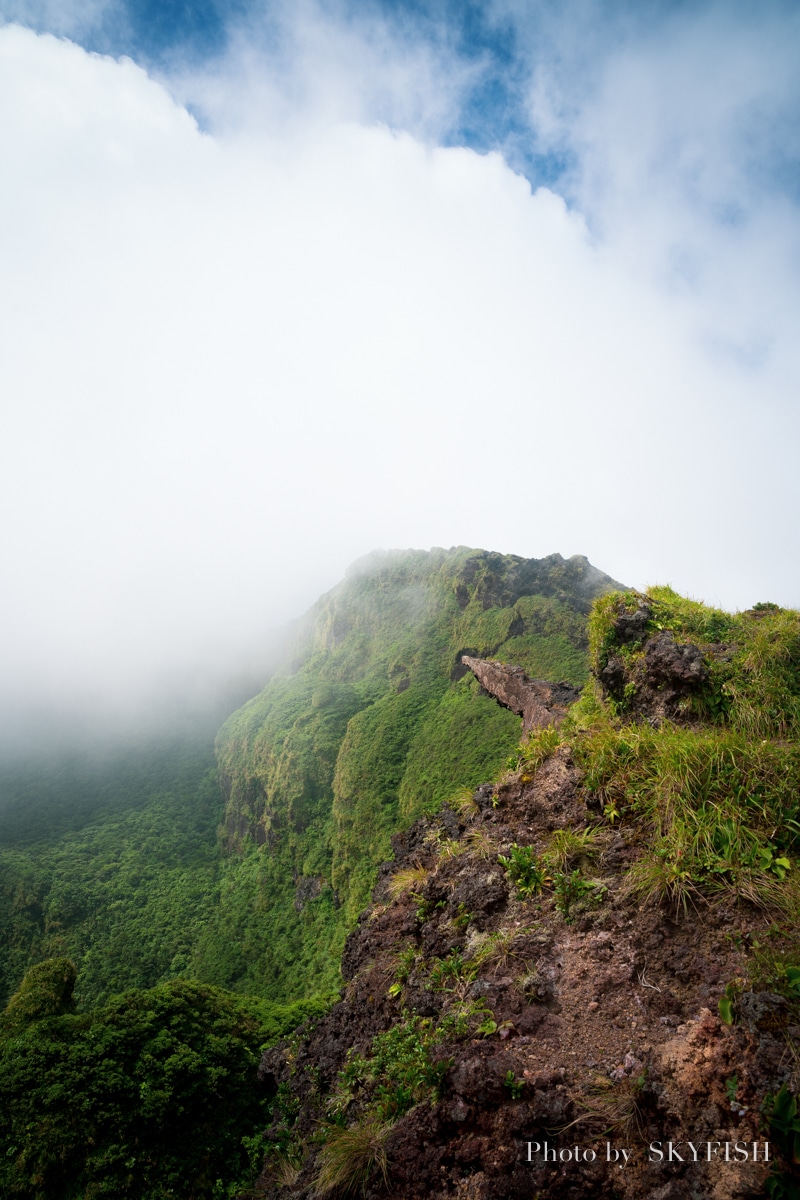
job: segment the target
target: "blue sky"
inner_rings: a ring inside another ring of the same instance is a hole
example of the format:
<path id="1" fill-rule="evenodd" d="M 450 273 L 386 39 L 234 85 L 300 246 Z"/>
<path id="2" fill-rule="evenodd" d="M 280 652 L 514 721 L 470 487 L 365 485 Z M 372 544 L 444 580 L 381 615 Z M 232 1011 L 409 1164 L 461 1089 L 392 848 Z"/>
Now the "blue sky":
<path id="1" fill-rule="evenodd" d="M 15 694 L 103 694 L 109 671 L 135 694 L 163 672 L 208 662 L 224 672 L 272 625 L 293 616 L 340 577 L 349 561 L 377 546 L 480 545 L 530 556 L 580 553 L 633 587 L 659 581 L 732 609 L 766 599 L 800 606 L 797 527 L 800 262 L 800 8 L 794 3 L 407 2 L 129 3 L 105 0 L 0 0 L 0 261 L 0 391 L 5 399 L 0 471 L 9 583 L 2 598 L 0 645 Z"/>
<path id="2" fill-rule="evenodd" d="M 528 87 L 539 69 L 555 70 L 565 106 L 582 103 L 608 56 L 627 45 L 655 43 L 683 26 L 701 24 L 706 14 L 722 36 L 736 32 L 741 36 L 773 25 L 798 44 L 798 12 L 792 1 L 758 5 L 697 3 L 684 0 L 652 0 L 648 3 L 614 0 L 592 3 L 478 3 L 456 0 L 428 3 L 415 0 L 352 0 L 348 3 L 323 3 L 314 7 L 331 21 L 356 27 L 380 22 L 396 40 L 420 44 L 474 69 L 474 75 L 461 94 L 442 139 L 445 144 L 465 145 L 481 152 L 499 148 L 536 184 L 558 182 L 571 164 L 569 151 L 537 153 L 537 132 L 526 106 Z M 287 6 L 273 2 L 194 0 L 144 0 L 76 5 L 76 17 L 48 21 L 50 7 L 18 1 L 8 11 L 25 13 L 26 22 L 39 31 L 69 32 L 72 24 L 80 44 L 93 51 L 116 56 L 127 55 L 150 70 L 167 74 L 175 63 L 209 67 L 223 58 L 237 29 L 254 26 L 263 30 L 279 55 Z M 787 111 L 779 115 L 769 103 L 751 106 L 752 171 L 798 199 L 800 192 L 794 94 Z M 784 119 L 781 145 L 758 127 Z"/>

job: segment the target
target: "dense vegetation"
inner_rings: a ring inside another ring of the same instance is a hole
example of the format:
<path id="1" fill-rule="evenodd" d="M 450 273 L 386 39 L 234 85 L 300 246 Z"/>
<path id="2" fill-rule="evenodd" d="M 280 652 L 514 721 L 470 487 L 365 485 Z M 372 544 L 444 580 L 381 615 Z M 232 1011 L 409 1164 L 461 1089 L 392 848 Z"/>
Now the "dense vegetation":
<path id="1" fill-rule="evenodd" d="M 3 838 L 0 847 L 0 1001 L 11 998 L 0 1024 L 0 1089 L 4 1105 L 0 1191 L 28 1197 L 226 1197 L 258 1162 L 256 1131 L 265 1123 L 253 1071 L 260 1047 L 321 1009 L 339 982 L 338 962 L 344 938 L 365 900 L 393 833 L 452 794 L 494 775 L 518 740 L 518 719 L 487 698 L 459 661 L 463 652 L 512 660 L 537 675 L 583 682 L 587 672 L 585 617 L 591 597 L 611 583 L 582 559 L 529 560 L 463 550 L 380 557 L 363 565 L 311 611 L 285 664 L 262 694 L 228 719 L 217 744 L 218 776 L 206 730 L 109 752 L 3 771 Z"/>
<path id="2" fill-rule="evenodd" d="M 600 594 L 586 627 L 587 596 L 609 585 L 581 560 L 542 563 L 462 551 L 382 559 L 352 576 L 313 610 L 285 669 L 226 723 L 217 743 L 225 809 L 205 739 L 178 743 L 138 767 L 134 756 L 108 760 L 101 790 L 80 793 L 80 771 L 63 776 L 65 808 L 55 823 L 41 827 L 42 784 L 19 791 L 0 854 L 0 905 L 6 1009 L 0 1018 L 0 1191 L 34 1200 L 121 1196 L 151 1200 L 179 1196 L 224 1200 L 253 1179 L 261 1160 L 267 1112 L 254 1075 L 260 1050 L 309 1015 L 320 1015 L 337 983 L 337 957 L 394 831 L 449 799 L 465 816 L 475 808 L 467 790 L 509 765 L 524 781 L 562 744 L 579 766 L 598 813 L 597 829 L 556 831 L 542 848 L 515 845 L 499 858 L 519 902 L 548 902 L 568 923 L 582 906 L 604 903 L 595 865 L 609 831 L 621 830 L 635 853 L 620 894 L 679 913 L 724 896 L 763 911 L 766 934 L 749 956 L 750 978 L 730 981 L 719 1007 L 725 1021 L 736 1021 L 739 998 L 750 985 L 780 994 L 800 1013 L 798 725 L 800 718 L 800 615 L 765 604 L 735 617 L 680 598 L 669 590 Z M 386 1130 L 419 1100 L 435 1100 L 443 1072 L 439 1043 L 465 1035 L 458 1023 L 433 1025 L 407 1012 L 394 1030 L 377 1035 L 367 1058 L 352 1055 L 336 1098 L 340 1110 L 320 1155 L 320 1180 L 335 1183 L 355 1157 L 365 1172 L 381 1168 Z M 520 663 L 532 673 L 583 683 L 589 656 L 596 676 L 560 730 L 540 730 L 516 750 L 519 720 L 497 707 L 459 666 L 463 651 Z M 659 637 L 692 652 L 696 679 L 674 695 L 653 673 L 652 646 Z M 434 991 L 474 977 L 483 962 L 480 949 L 472 961 L 453 953 L 426 966 Z M 461 846 L 442 842 L 441 854 L 498 855 L 474 828 Z M 464 1028 L 491 1037 L 498 1023 L 476 1003 Z M 400 994 L 412 965 L 400 963 L 391 995 Z M 344 1118 L 355 1095 L 360 1118 L 354 1127 Z M 421 887 L 420 869 L 397 890 Z"/>
<path id="3" fill-rule="evenodd" d="M 96 1009 L 77 1015 L 72 998 L 75 970 L 69 959 L 52 959 L 31 969 L 0 1020 L 0 1186 L 3 1195 L 40 1200 L 77 1200 L 87 1196 L 158 1200 L 173 1196 L 222 1198 L 231 1194 L 233 1180 L 247 1181 L 259 1164 L 258 1134 L 267 1119 L 256 1076 L 259 1053 L 267 1035 L 285 1033 L 303 1014 L 300 1008 L 269 1024 L 257 1005 L 209 986 L 180 979 L 148 991 L 128 991 Z"/>
<path id="4" fill-rule="evenodd" d="M 220 865 L 215 833 L 222 808 L 214 774 L 201 758 L 195 780 L 172 781 L 172 788 L 146 796 L 141 807 L 95 815 L 92 823 L 59 837 L 40 836 L 38 841 L 0 851 L 0 931 L 5 949 L 0 977 L 6 998 L 13 991 L 31 960 L 66 955 L 81 966 L 77 996 L 82 1006 L 105 1002 L 110 995 L 132 987 L 146 987 L 191 971 L 198 933 L 207 924 L 217 898 Z"/>
<path id="5" fill-rule="evenodd" d="M 204 951 L 210 980 L 245 987 L 266 986 L 270 996 L 303 996 L 311 978 L 323 991 L 336 984 L 343 940 L 367 900 L 377 864 L 388 856 L 391 834 L 461 790 L 494 776 L 518 740 L 519 720 L 488 698 L 460 662 L 464 652 L 522 665 L 532 676 L 583 683 L 588 676 L 586 617 L 592 599 L 613 583 L 581 558 L 530 560 L 465 549 L 374 556 L 349 571 L 346 581 L 312 608 L 287 664 L 262 693 L 231 717 L 217 737 L 218 760 L 227 801 L 226 822 L 230 843 L 243 860 L 215 915 L 214 954 Z"/>
<path id="6" fill-rule="evenodd" d="M 377 864 L 388 855 L 390 835 L 461 788 L 493 776 L 517 741 L 518 720 L 486 697 L 459 661 L 465 651 L 521 663 L 533 675 L 583 682 L 587 672 L 586 614 L 591 596 L 611 583 L 582 559 L 527 560 L 464 550 L 378 556 L 361 564 L 308 614 L 284 664 L 261 694 L 231 716 L 218 738 L 218 763 L 228 805 L 223 815 L 207 719 L 179 736 L 149 736 L 138 744 L 57 758 L 31 767 L 1 766 L 2 840 L 0 844 L 0 1003 L 10 995 L 31 962 L 66 954 L 78 964 L 76 996 L 80 1008 L 101 1003 L 125 988 L 146 988 L 182 976 L 279 1001 L 336 990 L 342 941 L 368 896 Z M 225 815 L 225 846 L 218 844 L 216 831 Z"/>

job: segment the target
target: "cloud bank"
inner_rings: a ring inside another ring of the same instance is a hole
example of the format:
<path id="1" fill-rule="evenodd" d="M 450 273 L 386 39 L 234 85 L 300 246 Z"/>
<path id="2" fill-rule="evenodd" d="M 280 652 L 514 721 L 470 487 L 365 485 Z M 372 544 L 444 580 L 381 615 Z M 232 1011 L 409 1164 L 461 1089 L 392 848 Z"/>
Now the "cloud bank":
<path id="1" fill-rule="evenodd" d="M 794 76 L 790 69 L 795 14 L 774 7 L 757 29 L 710 6 L 652 32 L 622 22 L 603 38 L 590 21 L 578 39 L 543 9 L 538 24 L 499 4 L 492 18 L 514 30 L 519 100 L 529 125 L 530 152 L 564 164 L 560 178 L 543 187 L 511 168 L 522 136 L 499 125 L 496 153 L 446 144 L 488 60 L 379 13 L 358 21 L 318 7 L 231 24 L 225 54 L 205 63 L 175 60 L 155 77 L 139 66 L 12 23 L 0 29 L 2 311 L 0 367 L 4 586 L 0 630 L 7 691 L 18 701 L 135 694 L 167 670 L 239 661 L 269 627 L 294 615 L 340 577 L 347 562 L 376 546 L 478 545 L 526 555 L 586 553 L 597 566 L 637 587 L 658 580 L 732 608 L 767 599 L 798 606 L 796 509 L 798 234 Z"/>

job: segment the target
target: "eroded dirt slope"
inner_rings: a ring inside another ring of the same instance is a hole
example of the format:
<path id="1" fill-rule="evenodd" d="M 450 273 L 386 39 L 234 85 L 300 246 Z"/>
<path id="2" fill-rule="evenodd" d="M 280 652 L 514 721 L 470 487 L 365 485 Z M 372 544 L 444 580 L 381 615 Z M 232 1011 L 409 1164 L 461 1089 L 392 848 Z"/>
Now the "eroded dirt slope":
<path id="1" fill-rule="evenodd" d="M 766 1093 L 796 1082 L 791 1043 L 800 1035 L 782 998 L 766 993 L 743 996 L 739 1022 L 729 1027 L 716 1014 L 724 986 L 745 973 L 744 949 L 770 920 L 753 908 L 701 902 L 686 911 L 641 906 L 626 887 L 625 874 L 648 832 L 629 822 L 620 829 L 603 822 L 566 745 L 560 747 L 533 773 L 479 788 L 472 799 L 394 838 L 394 862 L 383 867 L 373 902 L 348 940 L 342 968 L 347 985 L 340 1002 L 311 1031 L 266 1053 L 260 1075 L 279 1098 L 271 1136 L 280 1152 L 268 1156 L 259 1194 L 270 1197 L 333 1195 L 322 1146 L 336 1126 L 362 1129 L 363 1175 L 351 1178 L 353 1190 L 402 1198 L 610 1197 L 705 1198 L 761 1197 L 771 1165 L 763 1162 L 765 1133 L 758 1111 Z M 516 844 L 546 856 L 555 831 L 597 829 L 585 863 L 564 862 L 561 883 L 581 864 L 590 883 L 572 897 L 549 877 L 523 895 L 508 866 Z M 398 1064 L 379 1049 L 387 1030 L 408 1032 Z M 567 1161 L 544 1162 L 544 1143 Z M 403 1055 L 420 1067 L 404 1074 Z"/>

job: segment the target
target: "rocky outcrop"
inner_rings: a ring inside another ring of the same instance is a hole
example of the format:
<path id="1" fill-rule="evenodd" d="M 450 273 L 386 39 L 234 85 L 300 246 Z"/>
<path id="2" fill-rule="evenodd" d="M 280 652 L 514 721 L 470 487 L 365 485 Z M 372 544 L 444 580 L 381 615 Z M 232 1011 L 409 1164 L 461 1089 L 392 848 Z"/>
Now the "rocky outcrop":
<path id="1" fill-rule="evenodd" d="M 533 727 L 556 723 L 566 715 L 567 706 L 578 698 L 580 690 L 567 683 L 554 684 L 543 680 L 531 680 L 520 667 L 482 659 L 463 654 L 460 661 L 470 669 L 486 692 L 494 698 L 504 707 L 522 717 L 523 732 L 527 734 Z"/>
<path id="2" fill-rule="evenodd" d="M 568 748 L 562 745 L 531 778 L 520 776 L 476 790 L 469 814 L 424 819 L 394 840 L 395 858 L 382 872 L 374 901 L 348 939 L 343 962 L 345 989 L 339 1003 L 303 1037 L 265 1053 L 260 1078 L 281 1099 L 271 1135 L 279 1146 L 291 1138 L 303 1159 L 296 1179 L 278 1184 L 281 1157 L 268 1157 L 258 1194 L 267 1199 L 337 1195 L 320 1188 L 318 1132 L 339 1111 L 356 1130 L 374 1080 L 352 1084 L 354 1055 L 368 1063 L 380 1038 L 392 1030 L 407 1030 L 406 1050 L 419 1080 L 424 1061 L 441 1081 L 438 1088 L 419 1086 L 413 1105 L 382 1129 L 389 1188 L 377 1169 L 366 1181 L 364 1195 L 372 1200 L 389 1195 L 400 1200 L 520 1200 L 537 1195 L 553 1200 L 574 1200 L 589 1193 L 601 1200 L 682 1200 L 743 1200 L 762 1196 L 769 1169 L 759 1108 L 765 1094 L 791 1078 L 793 1064 L 786 1054 L 786 1013 L 773 996 L 749 994 L 738 1023 L 729 1027 L 715 1014 L 724 983 L 743 975 L 743 948 L 764 922 L 756 912 L 702 906 L 688 920 L 657 908 L 641 909 L 625 887 L 625 871 L 637 854 L 638 830 L 606 831 L 599 845 L 602 898 L 582 896 L 566 915 L 550 886 L 523 899 L 498 860 L 519 844 L 542 849 L 558 830 L 585 830 L 593 821 L 590 796 Z M 396 881 L 412 868 L 419 878 L 398 896 Z M 388 1095 L 396 1083 L 391 1064 L 379 1085 Z"/>
<path id="3" fill-rule="evenodd" d="M 693 719 L 697 711 L 697 702 L 707 689 L 711 675 L 709 663 L 730 654 L 730 648 L 724 644 L 706 644 L 701 647 L 689 641 L 678 641 L 672 631 L 655 629 L 651 623 L 652 609 L 641 602 L 633 612 L 623 610 L 611 626 L 613 638 L 598 672 L 598 678 L 606 695 L 611 697 L 626 711 L 652 721 L 663 720 L 684 721 Z"/>

